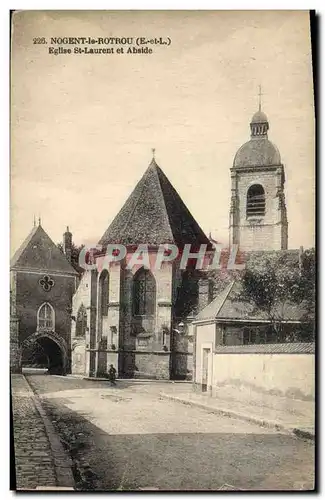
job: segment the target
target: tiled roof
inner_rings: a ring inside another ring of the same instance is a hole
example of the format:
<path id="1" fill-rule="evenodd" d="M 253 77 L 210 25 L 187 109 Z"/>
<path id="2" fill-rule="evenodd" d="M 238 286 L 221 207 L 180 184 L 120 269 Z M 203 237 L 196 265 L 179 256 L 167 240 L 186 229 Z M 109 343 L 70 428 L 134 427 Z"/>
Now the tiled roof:
<path id="1" fill-rule="evenodd" d="M 62 272 L 73 275 L 77 275 L 78 274 L 68 261 L 64 255 L 50 238 L 40 225 L 33 228 L 29 235 L 16 252 L 13 257 L 10 264 L 11 269 L 36 270 L 53 271 Z"/>
<path id="2" fill-rule="evenodd" d="M 302 353 L 315 354 L 315 343 L 280 343 L 278 344 L 265 344 L 243 345 L 237 345 L 229 346 L 217 345 L 214 352 L 220 354 L 232 354 L 242 353 L 240 354 L 261 353 L 269 354 L 278 353 L 290 353 L 304 354 Z"/>
<path id="3" fill-rule="evenodd" d="M 202 309 L 196 317 L 195 320 L 204 321 L 209 319 L 214 320 L 217 316 L 227 297 L 230 291 L 234 285 L 234 282 L 231 282 L 222 292 L 204 308 Z"/>
<path id="4" fill-rule="evenodd" d="M 241 285 L 239 281 L 234 281 L 229 285 L 209 304 L 196 316 L 195 321 L 227 321 L 231 320 L 238 321 L 268 321 L 268 316 L 262 311 L 257 309 L 253 303 L 242 300 L 238 297 L 241 289 Z M 306 311 L 302 304 L 294 304 L 287 302 L 281 305 L 281 314 L 277 315 L 284 321 L 300 321 L 306 313 Z"/>
<path id="5" fill-rule="evenodd" d="M 238 296 L 241 286 L 239 282 L 237 282 L 232 288 L 221 308 L 219 309 L 217 317 L 219 320 L 223 318 L 226 319 L 240 319 L 247 320 L 251 319 L 255 320 L 267 320 L 268 316 L 264 312 L 257 310 L 254 304 L 239 299 Z M 286 302 L 281 305 L 281 312 L 277 316 L 281 317 L 283 321 L 299 321 L 306 312 L 301 305 L 293 304 L 289 302 Z"/>
<path id="6" fill-rule="evenodd" d="M 125 245 L 146 244 L 154 246 L 164 243 L 173 243 L 179 246 L 186 244 L 207 244 L 210 250 L 211 246 L 210 242 L 189 211 L 179 195 L 163 172 L 153 159 L 143 176 L 99 242 L 103 246 L 109 244 L 120 243 Z"/>

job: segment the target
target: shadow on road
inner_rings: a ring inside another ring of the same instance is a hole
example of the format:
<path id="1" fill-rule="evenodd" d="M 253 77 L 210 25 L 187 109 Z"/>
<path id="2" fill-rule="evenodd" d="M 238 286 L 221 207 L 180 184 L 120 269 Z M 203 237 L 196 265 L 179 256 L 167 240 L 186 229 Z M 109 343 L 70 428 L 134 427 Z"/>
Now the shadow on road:
<path id="1" fill-rule="evenodd" d="M 144 389 L 152 386 L 156 387 L 169 385 L 172 387 L 175 385 L 184 387 L 188 387 L 189 384 L 181 382 L 165 381 L 150 381 L 138 379 L 139 380 L 131 379 L 118 379 L 115 386 L 110 383 L 109 380 L 95 380 L 72 377 L 60 375 L 52 375 L 41 371 L 37 372 L 33 372 L 29 371 L 29 372 L 24 373 L 27 377 L 30 384 L 37 393 L 42 394 L 53 392 L 52 386 L 43 381 L 48 377 L 55 377 L 57 381 L 56 386 L 60 392 L 60 390 L 70 390 L 102 388 L 107 388 L 118 389 L 120 390 L 134 388 L 138 391 L 143 387 Z M 33 384 L 33 379 L 38 377 L 39 376 L 42 381 L 42 383 Z M 61 378 L 61 385 L 59 381 Z"/>
<path id="2" fill-rule="evenodd" d="M 227 489 L 255 490 L 307 490 L 313 488 L 313 447 L 291 436 L 274 434 L 186 433 L 132 434 L 108 434 L 78 413 L 68 409 L 63 399 L 48 400 L 44 398 L 42 402 L 73 461 L 73 470 L 77 489 L 88 491 L 136 491 L 142 489 L 157 489 L 165 491 L 178 490 L 194 491 Z"/>

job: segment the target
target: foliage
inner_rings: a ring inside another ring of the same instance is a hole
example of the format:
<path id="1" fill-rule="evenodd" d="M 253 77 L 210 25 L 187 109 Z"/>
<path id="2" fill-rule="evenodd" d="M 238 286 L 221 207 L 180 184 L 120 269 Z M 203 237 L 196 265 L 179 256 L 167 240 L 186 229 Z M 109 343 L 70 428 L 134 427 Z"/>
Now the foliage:
<path id="1" fill-rule="evenodd" d="M 315 249 L 310 249 L 303 252 L 299 259 L 297 254 L 292 252 L 284 252 L 271 254 L 265 253 L 250 259 L 241 277 L 241 288 L 239 293 L 240 299 L 253 305 L 255 312 L 262 312 L 270 322 L 273 328 L 277 342 L 285 341 L 286 334 L 285 321 L 288 308 L 296 313 L 296 319 L 302 322 L 298 340 L 312 340 L 314 333 L 315 307 Z"/>
<path id="2" fill-rule="evenodd" d="M 79 266 L 79 255 L 84 246 L 84 245 L 77 246 L 72 241 L 71 254 L 71 264 L 77 272 L 81 274 L 84 270 L 84 269 Z M 57 246 L 62 253 L 64 253 L 64 247 L 62 242 L 61 242 L 57 244 Z"/>
<path id="3" fill-rule="evenodd" d="M 213 298 L 217 297 L 232 281 L 240 279 L 243 270 L 229 268 L 230 256 L 230 248 L 225 248 L 221 250 L 219 265 L 221 266 L 219 268 L 208 272 L 209 281 L 213 284 Z M 238 250 L 235 261 L 236 264 L 245 264 L 246 261 L 245 254 Z"/>

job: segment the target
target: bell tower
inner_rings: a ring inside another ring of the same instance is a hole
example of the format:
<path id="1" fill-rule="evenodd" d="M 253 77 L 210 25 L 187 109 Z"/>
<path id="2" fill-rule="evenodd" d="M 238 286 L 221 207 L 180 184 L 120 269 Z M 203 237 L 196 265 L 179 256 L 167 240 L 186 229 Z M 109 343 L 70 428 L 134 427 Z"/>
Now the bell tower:
<path id="1" fill-rule="evenodd" d="M 287 249 L 288 231 L 287 215 L 284 190 L 285 174 L 279 151 L 275 145 L 268 138 L 269 124 L 267 116 L 261 109 L 261 101 L 258 111 L 254 114 L 250 123 L 251 139 L 237 150 L 231 170 L 231 202 L 229 220 L 229 230 L 230 244 L 238 244 L 241 251 L 280 250 Z"/>

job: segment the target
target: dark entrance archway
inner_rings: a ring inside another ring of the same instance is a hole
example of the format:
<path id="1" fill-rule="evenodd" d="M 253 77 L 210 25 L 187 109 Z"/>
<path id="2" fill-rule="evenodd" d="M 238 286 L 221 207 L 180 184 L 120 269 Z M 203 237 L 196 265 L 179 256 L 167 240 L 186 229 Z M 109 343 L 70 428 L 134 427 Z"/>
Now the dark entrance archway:
<path id="1" fill-rule="evenodd" d="M 54 332 L 50 332 L 42 333 L 36 332 L 23 341 L 21 348 L 21 363 L 22 367 L 27 366 L 48 368 L 48 372 L 51 374 L 66 374 L 68 367 L 67 347 L 64 339 Z"/>

